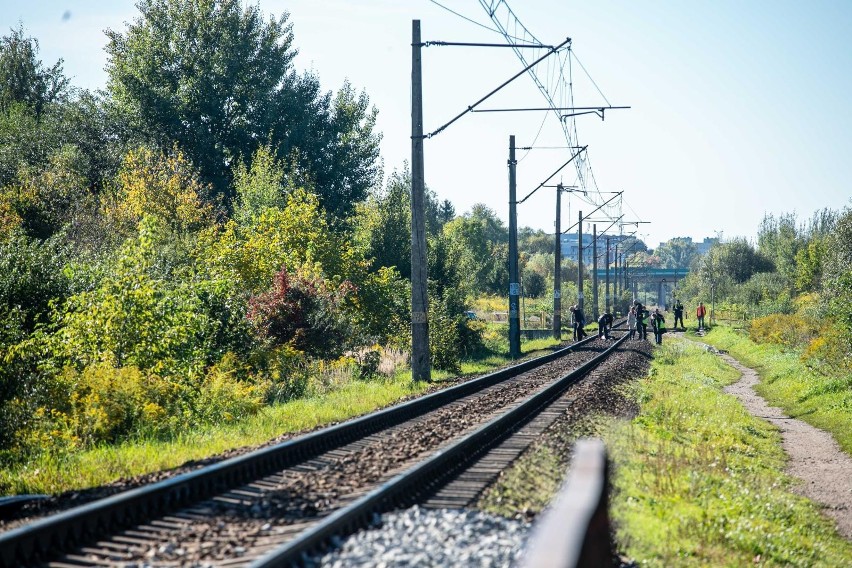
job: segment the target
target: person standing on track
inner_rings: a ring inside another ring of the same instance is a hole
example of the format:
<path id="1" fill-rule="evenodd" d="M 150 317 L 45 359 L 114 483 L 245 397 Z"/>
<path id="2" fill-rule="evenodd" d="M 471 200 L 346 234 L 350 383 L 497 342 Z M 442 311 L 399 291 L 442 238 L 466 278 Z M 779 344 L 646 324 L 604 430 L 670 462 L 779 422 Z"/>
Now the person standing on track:
<path id="1" fill-rule="evenodd" d="M 647 329 L 648 325 L 649 311 L 645 307 L 640 304 L 637 309 L 638 327 L 640 338 L 641 339 L 647 340 Z"/>
<path id="2" fill-rule="evenodd" d="M 654 312 L 651 316 L 651 321 L 653 330 L 655 337 L 655 343 L 659 345 L 662 344 L 662 336 L 666 330 L 664 317 L 658 308 Z"/>
<path id="3" fill-rule="evenodd" d="M 606 312 L 600 316 L 598 320 L 598 338 L 610 339 L 608 331 L 613 323 L 613 316 L 608 312 Z"/>
<path id="4" fill-rule="evenodd" d="M 585 318 L 582 309 L 575 305 L 570 308 L 572 316 L 572 323 L 574 331 L 574 340 L 578 341 L 582 339 L 586 336 L 584 329 L 585 323 Z"/>
<path id="5" fill-rule="evenodd" d="M 706 314 L 706 309 L 703 304 L 704 303 L 700 301 L 696 311 L 696 315 L 698 320 L 698 327 L 699 331 L 704 331 L 704 318 Z"/>
<path id="6" fill-rule="evenodd" d="M 627 318 L 627 322 L 629 338 L 631 340 L 635 339 L 637 324 L 636 306 L 631 306 Z"/>

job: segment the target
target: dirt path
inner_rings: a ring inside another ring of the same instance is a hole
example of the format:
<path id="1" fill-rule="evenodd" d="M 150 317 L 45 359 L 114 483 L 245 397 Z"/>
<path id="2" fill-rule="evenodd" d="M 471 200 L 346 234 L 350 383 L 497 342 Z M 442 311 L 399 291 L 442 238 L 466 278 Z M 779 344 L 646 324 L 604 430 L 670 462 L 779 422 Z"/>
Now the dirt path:
<path id="1" fill-rule="evenodd" d="M 759 381 L 758 372 L 744 366 L 728 354 L 720 353 L 720 357 L 743 374 L 740 380 L 724 389 L 728 393 L 737 396 L 751 414 L 764 419 L 777 426 L 782 434 L 783 448 L 790 457 L 786 472 L 802 481 L 793 488 L 796 492 L 822 505 L 825 513 L 837 522 L 839 533 L 852 541 L 852 457 L 842 451 L 831 435 L 800 420 L 786 417 L 781 409 L 771 406 L 752 389 Z"/>

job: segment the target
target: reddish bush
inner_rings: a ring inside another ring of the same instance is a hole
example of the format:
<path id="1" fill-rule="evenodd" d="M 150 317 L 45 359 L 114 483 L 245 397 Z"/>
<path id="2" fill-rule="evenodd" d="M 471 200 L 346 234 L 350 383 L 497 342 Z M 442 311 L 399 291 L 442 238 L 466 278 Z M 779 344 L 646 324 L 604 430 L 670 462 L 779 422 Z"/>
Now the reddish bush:
<path id="1" fill-rule="evenodd" d="M 335 287 L 319 276 L 300 271 L 292 275 L 283 267 L 274 277 L 272 289 L 265 293 L 252 297 L 249 302 L 248 317 L 262 338 L 277 346 L 286 344 L 315 357 L 334 357 L 343 352 L 350 326 L 342 310 L 343 301 L 356 289 L 348 280 Z"/>

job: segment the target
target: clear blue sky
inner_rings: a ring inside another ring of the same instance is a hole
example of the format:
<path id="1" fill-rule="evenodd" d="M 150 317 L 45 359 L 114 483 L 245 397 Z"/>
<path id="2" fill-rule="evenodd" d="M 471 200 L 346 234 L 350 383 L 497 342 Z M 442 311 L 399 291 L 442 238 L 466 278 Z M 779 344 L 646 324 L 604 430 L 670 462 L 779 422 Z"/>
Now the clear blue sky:
<path id="1" fill-rule="evenodd" d="M 588 146 L 597 185 L 604 191 L 625 190 L 625 217 L 652 222 L 639 228 L 651 246 L 675 236 L 754 236 L 763 214 L 794 211 L 805 218 L 821 207 L 841 208 L 850 203 L 852 116 L 845 103 L 852 88 L 852 1 L 732 1 L 604 1 L 510 0 L 509 4 L 522 21 L 543 42 L 556 44 L 570 35 L 575 53 L 612 105 L 630 105 L 633 109 L 610 112 L 604 122 L 591 116 L 578 119 L 579 142 Z M 421 19 L 424 40 L 500 42 L 502 37 L 463 20 L 426 0 L 260 0 L 259 5 L 267 15 L 290 11 L 299 52 L 297 67 L 317 72 L 325 89 L 338 89 L 345 79 L 366 92 L 380 111 L 378 127 L 383 133 L 382 155 L 387 174 L 410 158 L 410 20 Z M 426 184 L 462 212 L 482 201 L 507 220 L 507 150 L 509 134 L 516 135 L 519 145 L 532 144 L 544 116 L 518 113 L 469 115 L 425 144 Z M 27 2 L 0 0 L 0 27 L 4 33 L 19 22 L 40 41 L 42 59 L 49 65 L 61 56 L 75 86 L 101 89 L 105 84 L 104 28 L 120 29 L 137 14 L 133 1 L 77 0 Z M 510 50 L 430 47 L 423 52 L 425 129 L 435 129 L 521 68 Z M 521 196 L 537 185 L 568 157 L 566 149 L 519 153 L 518 182 Z M 554 213 L 553 190 L 543 190 L 519 207 L 519 224 L 552 231 Z M 544 102 L 526 76 L 493 103 L 500 107 L 539 106 Z M 446 0 L 440 2 L 486 26 L 491 24 L 478 0 Z M 604 104 L 585 75 L 575 68 L 575 104 Z M 537 145 L 565 144 L 555 119 L 546 120 Z M 576 218 L 577 210 L 590 207 L 573 199 L 563 208 L 563 217 Z M 574 182 L 573 169 L 561 178 L 566 183 Z"/>

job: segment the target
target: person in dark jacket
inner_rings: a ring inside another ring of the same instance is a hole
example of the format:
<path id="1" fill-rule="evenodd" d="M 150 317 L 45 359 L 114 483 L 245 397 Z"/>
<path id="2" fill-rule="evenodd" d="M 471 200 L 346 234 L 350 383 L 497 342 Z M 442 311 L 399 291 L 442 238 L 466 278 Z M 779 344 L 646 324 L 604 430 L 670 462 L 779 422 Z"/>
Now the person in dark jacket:
<path id="1" fill-rule="evenodd" d="M 584 330 L 585 322 L 585 317 L 582 309 L 575 305 L 570 308 L 572 316 L 572 322 L 574 333 L 574 340 L 578 341 L 587 336 Z"/>
<path id="2" fill-rule="evenodd" d="M 635 303 L 637 322 L 637 328 L 639 339 L 647 339 L 647 331 L 649 312 L 637 299 Z"/>
<path id="3" fill-rule="evenodd" d="M 678 330 L 678 321 L 680 321 L 680 328 L 685 329 L 683 318 L 684 306 L 678 298 L 675 303 L 673 311 L 674 311 L 674 320 L 673 329 Z"/>
<path id="4" fill-rule="evenodd" d="M 664 317 L 658 308 L 651 316 L 651 321 L 652 327 L 655 337 L 655 344 L 662 344 L 662 336 L 666 330 Z"/>
<path id="5" fill-rule="evenodd" d="M 613 323 L 613 316 L 608 312 L 604 312 L 598 319 L 598 338 L 611 339 L 608 332 L 611 327 Z"/>

